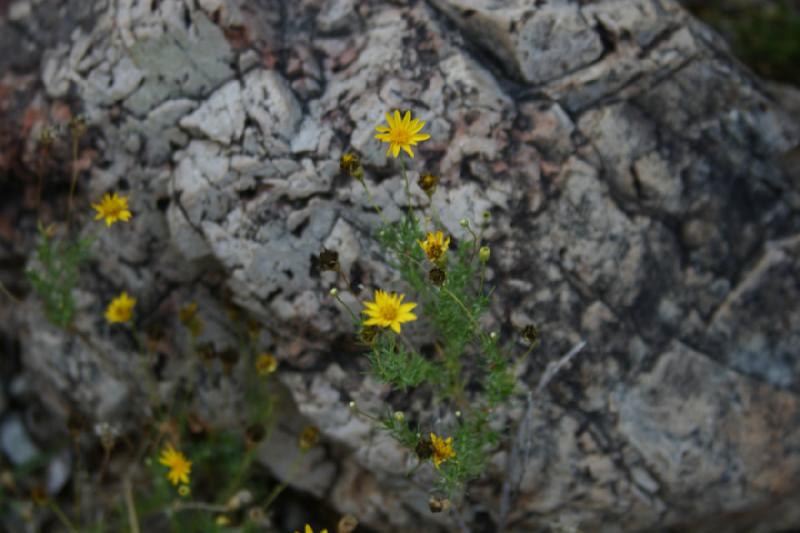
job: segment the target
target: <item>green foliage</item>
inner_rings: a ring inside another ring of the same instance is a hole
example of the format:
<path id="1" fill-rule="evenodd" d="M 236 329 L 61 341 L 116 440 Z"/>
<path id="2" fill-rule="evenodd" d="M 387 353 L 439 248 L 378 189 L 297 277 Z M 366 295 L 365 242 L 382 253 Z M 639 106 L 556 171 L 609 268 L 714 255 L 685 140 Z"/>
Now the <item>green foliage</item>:
<path id="1" fill-rule="evenodd" d="M 699 2 L 694 10 L 697 15 L 717 28 L 732 42 L 735 53 L 746 63 L 762 76 L 800 85 L 800 70 L 796 67 L 800 54 L 800 9 L 787 1 L 758 4 L 726 1 Z"/>
<path id="2" fill-rule="evenodd" d="M 374 372 L 379 379 L 392 385 L 396 388 L 405 391 L 411 387 L 415 387 L 432 378 L 435 370 L 433 365 L 417 352 L 407 350 L 403 345 L 398 345 L 396 336 L 383 334 L 378 336 L 372 350 L 368 356 Z"/>
<path id="3" fill-rule="evenodd" d="M 70 326 L 75 310 L 75 303 L 71 293 L 77 284 L 80 266 L 90 258 L 89 250 L 93 240 L 89 238 L 78 239 L 73 242 L 58 243 L 52 240 L 44 229 L 40 227 L 40 236 L 42 241 L 37 250 L 36 258 L 38 263 L 38 267 L 26 271 L 27 276 L 34 290 L 42 300 L 47 318 L 54 324 L 64 328 Z"/>
<path id="4" fill-rule="evenodd" d="M 425 240 L 425 233 L 419 225 L 419 220 L 410 213 L 399 222 L 385 225 L 378 232 L 378 240 L 387 254 L 389 264 L 398 270 L 404 282 L 414 292 L 410 299 L 420 304 L 420 319 L 435 332 L 435 353 L 433 358 L 426 358 L 416 351 L 406 337 L 397 335 L 388 330 L 378 335 L 368 355 L 374 376 L 400 391 L 424 385 L 432 387 L 437 402 L 446 402 L 459 414 L 457 426 L 448 428 L 411 429 L 403 417 L 387 416 L 380 419 L 380 425 L 399 442 L 416 453 L 421 461 L 432 459 L 433 450 L 428 435 L 432 432 L 443 438 L 452 436 L 455 456 L 440 462 L 438 488 L 450 495 L 462 490 L 470 480 L 480 477 L 485 470 L 493 447 L 498 444 L 499 434 L 488 426 L 488 416 L 493 409 L 509 401 L 516 385 L 511 358 L 499 348 L 496 335 L 483 332 L 478 321 L 489 310 L 490 294 L 484 287 L 485 268 L 490 252 L 487 247 L 480 258 L 481 238 L 466 221 L 461 223 L 471 238 L 453 244 L 445 256 L 432 264 L 417 241 Z M 428 276 L 433 267 L 445 272 L 444 281 Z"/>

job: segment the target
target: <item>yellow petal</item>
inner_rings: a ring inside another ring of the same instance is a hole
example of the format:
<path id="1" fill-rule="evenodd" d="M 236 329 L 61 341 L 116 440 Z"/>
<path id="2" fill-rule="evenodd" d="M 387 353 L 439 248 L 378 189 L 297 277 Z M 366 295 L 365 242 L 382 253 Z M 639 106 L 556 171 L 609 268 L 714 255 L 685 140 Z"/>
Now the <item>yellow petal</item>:
<path id="1" fill-rule="evenodd" d="M 394 113 L 394 128 L 399 128 L 402 123 L 401 115 L 400 114 L 399 110 L 395 110 Z"/>
<path id="2" fill-rule="evenodd" d="M 390 324 L 390 327 L 395 333 L 399 334 L 401 331 L 401 329 L 399 321 L 395 321 Z"/>
<path id="3" fill-rule="evenodd" d="M 425 126 L 426 122 L 417 120 L 418 123 L 412 124 L 410 131 L 412 134 L 416 134 Z"/>
<path id="4" fill-rule="evenodd" d="M 398 144 L 392 144 L 391 147 L 391 149 L 393 157 L 397 158 L 399 155 L 400 149 L 400 145 Z"/>
<path id="5" fill-rule="evenodd" d="M 411 121 L 411 112 L 407 110 L 403 118 L 403 127 L 407 130 L 409 126 Z"/>
<path id="6" fill-rule="evenodd" d="M 385 116 L 386 118 L 387 123 L 390 129 L 392 129 L 395 127 L 393 119 L 391 115 L 387 112 Z"/>
<path id="7" fill-rule="evenodd" d="M 414 154 L 412 150 L 411 149 L 410 145 L 406 144 L 405 143 L 402 147 L 405 152 L 412 158 L 414 158 Z"/>

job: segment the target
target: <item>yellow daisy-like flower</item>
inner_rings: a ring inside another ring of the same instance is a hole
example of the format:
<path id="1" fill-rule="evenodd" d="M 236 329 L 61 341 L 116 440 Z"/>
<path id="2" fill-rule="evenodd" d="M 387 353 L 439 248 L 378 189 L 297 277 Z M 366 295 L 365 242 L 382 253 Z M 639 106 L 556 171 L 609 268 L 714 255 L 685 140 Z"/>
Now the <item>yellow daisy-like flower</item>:
<path id="1" fill-rule="evenodd" d="M 417 319 L 417 316 L 410 311 L 418 305 L 415 303 L 403 303 L 404 294 L 388 293 L 377 289 L 374 293 L 374 301 L 370 302 L 363 302 L 366 308 L 361 312 L 369 317 L 364 323 L 365 326 L 372 326 L 389 327 L 396 333 L 400 333 L 402 323 L 409 322 Z"/>
<path id="2" fill-rule="evenodd" d="M 309 524 L 306 524 L 304 529 L 304 533 L 314 533 L 313 530 Z M 322 529 L 320 533 L 328 533 L 328 530 L 326 529 Z M 295 533 L 299 533 L 301 532 L 295 531 Z"/>
<path id="3" fill-rule="evenodd" d="M 112 324 L 117 323 L 124 323 L 129 321 L 132 316 L 133 309 L 136 303 L 136 299 L 129 297 L 127 293 L 123 291 L 118 297 L 114 298 L 108 306 L 105 313 L 105 317 L 108 323 Z"/>
<path id="4" fill-rule="evenodd" d="M 449 247 L 450 239 L 449 235 L 445 240 L 442 230 L 435 233 L 428 232 L 427 237 L 425 241 L 417 241 L 419 245 L 425 253 L 430 262 L 436 262 L 443 258 Z"/>
<path id="5" fill-rule="evenodd" d="M 401 118 L 400 112 L 395 110 L 393 116 L 387 112 L 385 116 L 388 126 L 377 126 L 375 130 L 379 132 L 375 137 L 377 140 L 391 144 L 387 150 L 387 155 L 391 154 L 397 159 L 402 148 L 409 156 L 413 158 L 414 154 L 411 147 L 416 145 L 418 142 L 430 139 L 430 134 L 419 133 L 425 125 L 425 121 L 421 121 L 417 118 L 412 120 L 410 111 L 406 111 L 405 115 Z"/>
<path id="6" fill-rule="evenodd" d="M 192 463 L 179 451 L 175 450 L 171 443 L 168 443 L 161 453 L 159 459 L 159 463 L 166 466 L 170 469 L 167 475 L 168 480 L 174 485 L 181 483 L 185 485 L 189 485 L 189 475 L 191 472 L 191 467 Z"/>
<path id="7" fill-rule="evenodd" d="M 257 373 L 261 376 L 265 376 L 270 374 L 276 371 L 278 362 L 276 358 L 272 354 L 266 353 L 261 353 L 256 362 L 256 369 Z"/>
<path id="8" fill-rule="evenodd" d="M 441 463 L 456 456 L 455 452 L 452 448 L 452 437 L 448 437 L 446 440 L 437 436 L 432 432 L 430 436 L 433 449 L 433 460 L 436 467 L 438 469 Z"/>
<path id="9" fill-rule="evenodd" d="M 110 194 L 106 193 L 98 204 L 92 204 L 92 206 L 97 212 L 95 220 L 105 219 L 105 223 L 109 227 L 114 223 L 118 221 L 127 221 L 133 216 L 128 206 L 128 198 L 124 196 L 120 196 L 116 193 Z"/>

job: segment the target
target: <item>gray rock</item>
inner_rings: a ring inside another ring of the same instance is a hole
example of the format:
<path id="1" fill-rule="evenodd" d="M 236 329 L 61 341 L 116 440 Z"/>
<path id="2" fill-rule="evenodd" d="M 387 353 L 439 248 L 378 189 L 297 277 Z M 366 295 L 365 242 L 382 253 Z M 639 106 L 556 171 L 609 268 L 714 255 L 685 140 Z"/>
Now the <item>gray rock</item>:
<path id="1" fill-rule="evenodd" d="M 24 425 L 20 416 L 12 413 L 6 416 L 0 424 L 0 446 L 9 461 L 16 466 L 21 466 L 37 457 L 41 452 L 37 445 L 32 441 Z"/>

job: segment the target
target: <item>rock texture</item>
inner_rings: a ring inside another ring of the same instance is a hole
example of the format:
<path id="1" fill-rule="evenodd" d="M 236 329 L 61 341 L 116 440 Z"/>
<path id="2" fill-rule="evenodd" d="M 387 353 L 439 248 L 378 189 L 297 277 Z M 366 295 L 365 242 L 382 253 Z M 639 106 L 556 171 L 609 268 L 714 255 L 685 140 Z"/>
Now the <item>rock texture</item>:
<path id="1" fill-rule="evenodd" d="M 423 421 L 450 416 L 417 395 L 387 398 L 387 390 L 362 374 L 366 364 L 349 342 L 350 319 L 325 295 L 335 279 L 316 274 L 311 258 L 323 247 L 336 248 L 358 291 L 396 281 L 370 236 L 379 222 L 360 186 L 338 175 L 338 156 L 349 148 L 361 153 L 373 194 L 389 219 L 397 219 L 407 206 L 399 171 L 372 134 L 387 109 L 410 109 L 427 121 L 432 140 L 420 146 L 414 167 L 439 173 L 443 182 L 433 199 L 449 234 L 464 237 L 458 221 L 491 210 L 493 324 L 511 340 L 518 325 L 535 320 L 543 333 L 542 356 L 523 362 L 520 380 L 534 385 L 546 362 L 584 338 L 588 348 L 554 381 L 532 412 L 533 447 L 508 522 L 510 531 L 542 531 L 575 525 L 582 531 L 701 530 L 709 524 L 726 523 L 729 531 L 798 526 L 800 517 L 785 501 L 796 493 L 800 462 L 800 285 L 800 181 L 784 172 L 777 159 L 800 142 L 800 128 L 744 67 L 732 59 L 725 44 L 671 0 L 530 1 L 436 0 L 400 3 L 347 0 L 222 0 L 67 3 L 53 10 L 42 1 L 18 0 L 3 6 L 0 40 L 16 34 L 18 55 L 0 57 L 0 113 L 23 145 L 2 144 L 0 170 L 19 160 L 32 167 L 35 136 L 44 121 L 65 121 L 68 105 L 86 116 L 92 135 L 80 194 L 90 200 L 112 189 L 130 193 L 135 217 L 131 224 L 99 235 L 94 264 L 81 292 L 82 326 L 112 355 L 102 362 L 80 341 L 44 325 L 34 297 L 8 323 L 21 332 L 25 370 L 47 393 L 44 399 L 55 409 L 68 405 L 95 419 L 135 422 L 141 397 L 131 339 L 109 333 L 101 323 L 103 305 L 119 289 L 137 295 L 142 324 L 166 320 L 188 298 L 200 299 L 209 323 L 224 315 L 220 292 L 271 330 L 263 339 L 281 357 L 281 379 L 301 414 L 333 445 L 313 461 L 299 487 L 379 531 L 453 529 L 450 518 L 428 513 L 424 472 L 413 482 L 404 477 L 409 457 L 378 431 L 346 409 L 350 399 L 375 412 L 391 401 Z M 491 472 L 468 493 L 465 520 L 477 530 L 495 530 L 508 449 L 499 448 Z M 236 374 L 210 379 L 199 400 L 220 422 L 236 411 Z M 24 229 L 2 230 L 0 254 L 25 258 Z M 173 387 L 186 362 L 170 358 L 158 386 Z M 285 466 L 266 453 L 263 459 L 278 477 L 286 476 Z M 222 325 L 203 334 L 220 345 L 227 341 Z M 428 199 L 414 186 L 414 208 L 424 208 Z M 524 411 L 514 407 L 502 415 L 516 423 Z"/>

